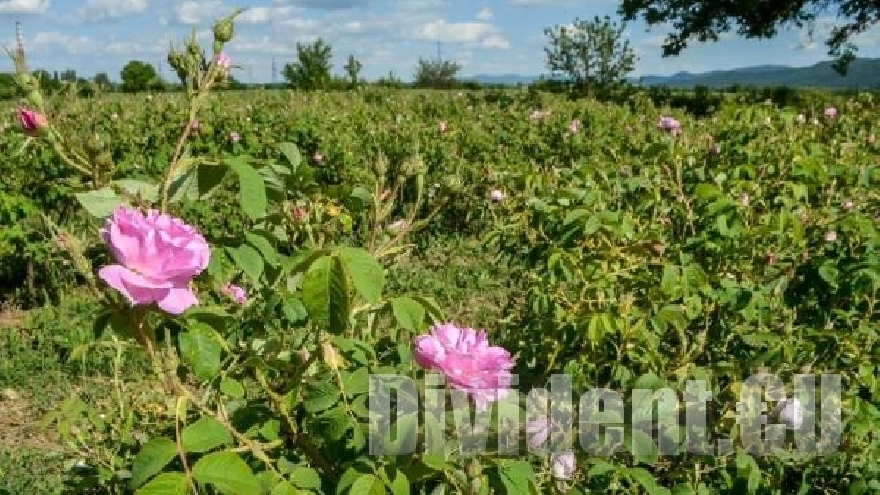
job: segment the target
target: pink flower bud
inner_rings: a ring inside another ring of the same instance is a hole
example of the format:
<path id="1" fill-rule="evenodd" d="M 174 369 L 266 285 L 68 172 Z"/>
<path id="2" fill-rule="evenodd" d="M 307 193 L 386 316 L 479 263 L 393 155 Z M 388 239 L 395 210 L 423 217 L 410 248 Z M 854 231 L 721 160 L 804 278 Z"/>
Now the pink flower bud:
<path id="1" fill-rule="evenodd" d="M 33 110 L 23 108 L 18 110 L 18 117 L 21 127 L 28 135 L 35 136 L 47 125 L 47 120 L 45 116 L 40 113 Z"/>
<path id="2" fill-rule="evenodd" d="M 828 231 L 825 235 L 825 240 L 828 242 L 834 242 L 837 240 L 838 236 L 836 231 Z"/>
<path id="3" fill-rule="evenodd" d="M 229 138 L 233 143 L 235 143 L 239 142 L 241 138 L 239 133 L 234 131 L 230 133 Z"/>
<path id="4" fill-rule="evenodd" d="M 832 106 L 825 109 L 824 114 L 825 117 L 830 119 L 831 118 L 835 118 L 837 115 L 837 110 L 836 108 Z"/>
<path id="5" fill-rule="evenodd" d="M 497 189 L 490 191 L 490 197 L 493 202 L 498 203 L 504 200 L 505 199 L 505 195 L 503 191 Z"/>
<path id="6" fill-rule="evenodd" d="M 229 283 L 223 284 L 222 291 L 223 293 L 229 296 L 238 304 L 242 305 L 246 304 L 247 300 L 247 295 L 245 290 L 239 286 Z"/>
<path id="7" fill-rule="evenodd" d="M 221 52 L 216 56 L 215 60 L 216 64 L 220 67 L 220 69 L 223 74 L 227 74 L 231 66 L 231 59 L 225 52 Z"/>
<path id="8" fill-rule="evenodd" d="M 575 134 L 579 132 L 582 126 L 580 120 L 578 119 L 573 119 L 569 125 L 569 129 L 570 133 Z"/>

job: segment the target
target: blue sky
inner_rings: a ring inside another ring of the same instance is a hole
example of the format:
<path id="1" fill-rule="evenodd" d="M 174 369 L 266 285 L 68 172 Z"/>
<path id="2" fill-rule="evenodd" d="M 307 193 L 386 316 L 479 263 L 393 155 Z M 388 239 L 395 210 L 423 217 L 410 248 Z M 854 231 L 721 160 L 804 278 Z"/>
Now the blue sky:
<path id="1" fill-rule="evenodd" d="M 11 47 L 14 41 L 14 21 L 21 20 L 30 67 L 52 70 L 75 68 L 83 76 L 106 71 L 115 81 L 124 62 L 135 58 L 158 65 L 164 76 L 172 77 L 164 58 L 171 40 L 179 41 L 195 27 L 206 48 L 211 41 L 210 28 L 213 20 L 237 6 L 250 8 L 237 22 L 236 37 L 227 50 L 241 69 L 234 75 L 243 82 L 270 82 L 273 58 L 279 67 L 295 58 L 296 42 L 310 42 L 321 35 L 333 48 L 335 72 L 339 72 L 349 54 L 354 54 L 364 64 L 363 75 L 372 79 L 395 72 L 398 77 L 409 81 L 419 56 L 433 57 L 437 51 L 437 40 L 442 41 L 442 56 L 462 63 L 462 75 L 487 74 L 511 74 L 534 75 L 544 73 L 543 27 L 568 24 L 576 18 L 615 13 L 617 1 L 611 0 L 253 0 L 236 3 L 225 0 L 0 0 L 0 43 Z M 763 64 L 808 65 L 827 58 L 823 42 L 835 19 L 821 18 L 814 40 L 809 40 L 805 32 L 789 31 L 770 41 L 748 41 L 729 36 L 714 44 L 694 44 L 679 57 L 662 59 L 660 45 L 665 33 L 661 27 L 647 32 L 643 23 L 630 23 L 627 34 L 639 58 L 635 75 L 670 74 L 680 71 L 698 72 Z M 880 27 L 859 36 L 860 57 L 880 57 Z M 11 70 L 11 62 L 6 62 L 0 70 Z"/>

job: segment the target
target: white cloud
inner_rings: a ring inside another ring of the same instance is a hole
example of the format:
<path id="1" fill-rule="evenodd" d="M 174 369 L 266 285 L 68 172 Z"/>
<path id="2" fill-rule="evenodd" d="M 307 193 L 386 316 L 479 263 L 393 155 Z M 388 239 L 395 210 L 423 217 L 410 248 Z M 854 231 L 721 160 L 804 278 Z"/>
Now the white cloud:
<path id="1" fill-rule="evenodd" d="M 191 25 L 201 25 L 210 23 L 222 16 L 228 14 L 229 9 L 223 4 L 222 0 L 212 0 L 200 1 L 188 0 L 176 4 L 174 8 L 177 21 L 182 24 Z"/>
<path id="2" fill-rule="evenodd" d="M 481 44 L 484 48 L 493 49 L 506 49 L 510 47 L 510 43 L 507 39 L 500 35 L 495 34 L 488 36 L 482 40 Z"/>
<path id="3" fill-rule="evenodd" d="M 0 14 L 41 14 L 46 12 L 49 8 L 50 4 L 50 0 L 7 0 L 3 1 L 0 1 Z"/>
<path id="4" fill-rule="evenodd" d="M 68 53 L 75 55 L 83 54 L 93 52 L 96 44 L 89 38 L 85 36 L 72 36 L 60 33 L 48 32 L 39 32 L 35 37 L 32 44 L 35 48 L 40 48 L 48 46 L 57 46 L 64 47 Z"/>
<path id="5" fill-rule="evenodd" d="M 496 29 L 493 25 L 483 22 L 474 22 L 448 23 L 442 20 L 427 23 L 419 27 L 413 34 L 416 39 L 429 40 L 435 40 L 451 42 L 475 42 L 493 33 Z"/>
<path id="6" fill-rule="evenodd" d="M 146 11 L 148 4 L 147 0 L 88 0 L 81 8 L 79 12 L 82 21 L 96 21 L 108 18 L 119 18 L 141 13 Z"/>
<path id="7" fill-rule="evenodd" d="M 488 7 L 484 7 L 475 16 L 476 20 L 481 21 L 490 21 L 494 17 L 492 11 Z"/>
<path id="8" fill-rule="evenodd" d="M 513 5 L 534 6 L 555 6 L 572 5 L 578 3 L 577 0 L 510 0 L 509 3 Z"/>
<path id="9" fill-rule="evenodd" d="M 266 6 L 253 7 L 246 10 L 236 18 L 236 23 L 249 24 L 258 24 L 271 23 L 288 17 L 294 13 L 294 8 L 289 6 L 270 7 Z"/>

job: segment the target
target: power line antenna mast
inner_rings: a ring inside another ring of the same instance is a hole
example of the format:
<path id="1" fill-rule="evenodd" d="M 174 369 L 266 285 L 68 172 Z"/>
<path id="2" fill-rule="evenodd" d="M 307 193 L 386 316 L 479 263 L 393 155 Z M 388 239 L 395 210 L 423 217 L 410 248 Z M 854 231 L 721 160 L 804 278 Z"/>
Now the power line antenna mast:
<path id="1" fill-rule="evenodd" d="M 25 56 L 24 40 L 23 38 L 22 29 L 20 21 L 15 21 L 16 35 L 16 51 L 15 55 L 16 69 L 24 72 L 28 72 Z"/>

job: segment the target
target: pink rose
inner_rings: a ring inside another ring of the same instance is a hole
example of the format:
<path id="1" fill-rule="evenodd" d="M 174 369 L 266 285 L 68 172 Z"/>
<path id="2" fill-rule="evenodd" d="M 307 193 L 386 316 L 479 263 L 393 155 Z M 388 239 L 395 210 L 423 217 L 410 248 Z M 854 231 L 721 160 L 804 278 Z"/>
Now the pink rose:
<path id="1" fill-rule="evenodd" d="M 222 292 L 227 295 L 231 297 L 236 303 L 242 305 L 246 304 L 248 299 L 246 291 L 241 287 L 230 283 L 226 283 L 222 288 Z"/>
<path id="2" fill-rule="evenodd" d="M 489 345 L 485 331 L 479 331 L 469 328 L 460 328 L 452 324 L 439 324 L 432 327 L 429 334 L 417 337 L 414 342 L 414 357 L 419 366 L 438 371 L 444 375 L 448 383 L 454 388 L 466 391 L 472 398 L 478 411 L 488 411 L 488 404 L 506 396 L 513 377 L 509 371 L 515 364 L 509 352 L 503 348 Z"/>
<path id="3" fill-rule="evenodd" d="M 38 112 L 33 110 L 23 108 L 18 110 L 18 116 L 21 127 L 28 135 L 34 136 L 47 125 L 47 120 L 45 116 Z"/>
<path id="4" fill-rule="evenodd" d="M 99 277 L 119 292 L 134 306 L 157 303 L 158 307 L 171 314 L 179 314 L 199 302 L 189 286 L 192 279 L 206 269 L 210 258 L 210 248 L 202 235 L 181 220 L 155 210 L 149 210 L 145 216 L 140 209 L 120 206 L 107 221 L 105 227 L 100 230 L 101 235 L 117 262 L 101 268 L 98 273 Z"/>

